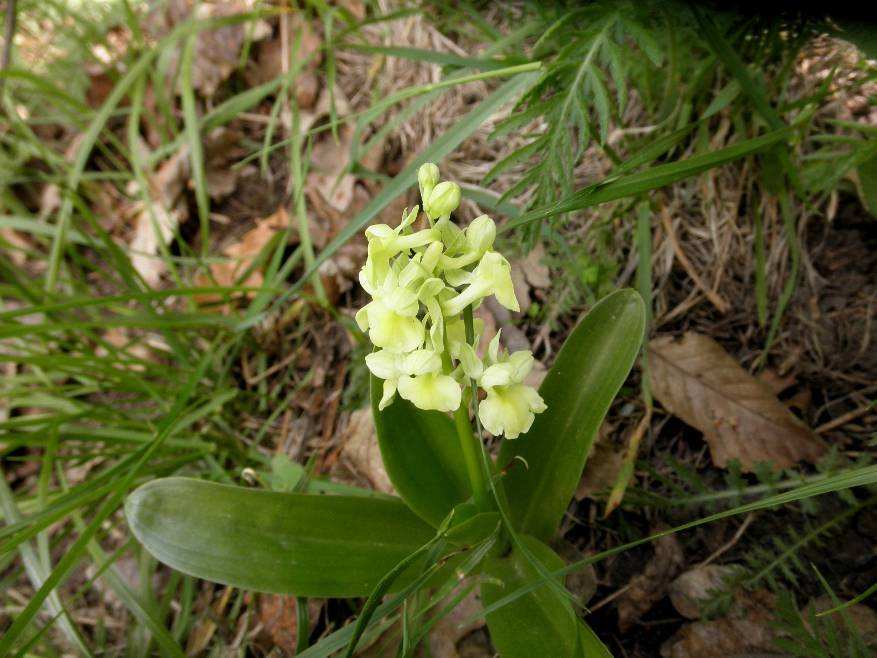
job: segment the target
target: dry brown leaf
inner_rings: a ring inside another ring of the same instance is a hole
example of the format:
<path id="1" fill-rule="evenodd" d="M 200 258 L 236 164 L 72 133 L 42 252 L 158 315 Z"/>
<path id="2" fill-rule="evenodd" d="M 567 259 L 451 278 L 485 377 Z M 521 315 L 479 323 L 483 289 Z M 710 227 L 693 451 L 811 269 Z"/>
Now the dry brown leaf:
<path id="1" fill-rule="evenodd" d="M 343 441 L 342 454 L 351 464 L 354 468 L 356 473 L 366 478 L 376 490 L 388 493 L 396 493 L 384 468 L 370 407 L 352 412 L 341 441 Z"/>
<path id="2" fill-rule="evenodd" d="M 624 633 L 664 595 L 669 585 L 684 565 L 684 555 L 678 540 L 672 535 L 667 535 L 654 541 L 655 554 L 647 565 L 645 571 L 631 579 L 628 589 L 618 602 L 618 619 L 619 629 Z"/>
<path id="3" fill-rule="evenodd" d="M 217 285 L 224 287 L 234 286 L 239 278 L 252 266 L 254 261 L 276 234 L 286 229 L 290 222 L 289 216 L 284 206 L 280 206 L 274 214 L 256 221 L 255 227 L 246 232 L 239 240 L 224 249 L 222 254 L 230 260 L 211 264 L 210 269 L 213 280 L 201 274 L 197 279 L 198 285 L 205 286 Z M 264 280 L 263 273 L 255 267 L 239 285 L 250 287 L 260 287 Z M 196 298 L 199 303 L 212 303 L 220 298 L 216 295 L 201 295 Z"/>
<path id="4" fill-rule="evenodd" d="M 312 167 L 307 176 L 307 186 L 318 192 L 331 207 L 340 212 L 346 211 L 353 201 L 354 187 L 356 180 L 352 174 L 344 173 L 349 161 L 354 132 L 353 126 L 345 124 L 338 131 L 338 141 L 329 134 L 324 135 L 315 143 L 311 152 L 311 163 Z"/>
<path id="5" fill-rule="evenodd" d="M 701 606 L 717 593 L 727 588 L 726 581 L 739 572 L 739 567 L 732 565 L 705 565 L 686 571 L 674 580 L 669 589 L 669 594 L 671 601 L 678 612 L 683 616 L 689 619 L 699 619 L 701 615 Z"/>
<path id="6" fill-rule="evenodd" d="M 575 599 L 580 605 L 585 606 L 592 599 L 598 588 L 598 582 L 595 568 L 591 563 L 565 576 L 564 585 L 569 592 L 574 595 Z M 588 557 L 574 543 L 561 538 L 552 542 L 552 547 L 559 556 L 567 563 L 577 563 Z"/>
<path id="7" fill-rule="evenodd" d="M 222 127 L 212 130 L 205 140 L 204 146 L 206 186 L 210 197 L 216 201 L 220 201 L 234 192 L 237 185 L 238 178 L 248 172 L 247 168 L 238 168 L 231 166 L 247 152 L 242 146 L 243 134 L 238 131 Z M 250 166 L 249 170 L 254 170 L 256 166 Z"/>
<path id="8" fill-rule="evenodd" d="M 722 468 L 736 458 L 745 470 L 751 470 L 758 462 L 770 462 L 777 468 L 787 468 L 801 460 L 815 462 L 825 451 L 825 445 L 776 398 L 768 385 L 750 375 L 711 337 L 689 331 L 679 341 L 667 336 L 657 337 L 649 343 L 651 385 L 654 395 L 668 411 L 702 432 L 711 452 L 713 462 Z"/>
<path id="9" fill-rule="evenodd" d="M 515 261 L 511 263 L 511 276 L 514 292 L 520 308 L 520 313 L 526 313 L 531 305 L 530 292 L 530 285 L 527 280 L 525 273 L 525 269 L 526 265 L 521 261 Z"/>
<path id="10" fill-rule="evenodd" d="M 847 619 L 862 638 L 869 640 L 871 645 L 877 644 L 877 613 L 871 608 L 862 604 L 855 604 L 840 611 L 835 612 L 821 619 L 835 624 L 837 628 L 843 632 L 847 629 Z M 811 610 L 816 613 L 822 612 L 834 608 L 837 604 L 830 596 L 820 596 L 810 601 L 807 605 L 803 614 L 805 620 L 809 619 Z"/>
<path id="11" fill-rule="evenodd" d="M 661 655 L 665 658 L 726 658 L 743 655 L 751 656 L 750 650 L 767 650 L 772 648 L 775 633 L 767 622 L 748 619 L 725 618 L 711 621 L 698 621 L 687 625 L 662 646 Z"/>
<path id="12" fill-rule="evenodd" d="M 586 465 L 575 494 L 576 499 L 580 501 L 586 498 L 596 499 L 597 494 L 608 491 L 615 483 L 623 462 L 625 452 L 623 448 L 615 445 L 612 441 L 597 439 L 587 459 Z"/>

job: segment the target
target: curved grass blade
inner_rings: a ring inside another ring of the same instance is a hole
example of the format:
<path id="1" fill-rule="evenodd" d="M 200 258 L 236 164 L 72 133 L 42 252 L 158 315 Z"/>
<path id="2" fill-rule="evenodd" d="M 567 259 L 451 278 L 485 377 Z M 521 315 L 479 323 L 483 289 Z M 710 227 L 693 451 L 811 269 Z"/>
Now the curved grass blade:
<path id="1" fill-rule="evenodd" d="M 877 486 L 877 464 L 854 469 L 810 483 L 795 488 L 786 492 L 769 496 L 759 500 L 715 513 L 600 552 L 553 572 L 552 576 L 559 577 L 575 572 L 610 557 L 663 537 L 727 518 L 755 511 L 772 508 L 821 495 L 860 486 Z M 461 622 L 465 624 L 514 602 L 517 598 L 545 585 L 544 581 L 540 580 L 526 585 L 485 607 L 481 613 Z"/>
<path id="2" fill-rule="evenodd" d="M 557 594 L 552 588 L 544 587 L 530 592 L 506 606 L 494 610 L 486 616 L 492 642 L 504 658 L 529 658 L 533 656 L 573 656 L 578 643 L 577 619 L 569 601 Z M 487 607 L 500 599 L 504 593 L 522 584 L 541 578 L 534 566 L 517 550 L 513 550 L 509 555 L 501 557 L 488 557 L 484 564 L 484 573 L 492 579 L 485 582 L 481 588 L 482 599 Z M 563 567 L 564 563 L 549 547 L 529 535 L 521 535 L 520 540 L 537 560 L 551 573 Z"/>
<path id="3" fill-rule="evenodd" d="M 658 165 L 640 172 L 621 176 L 614 175 L 605 180 L 580 190 L 557 202 L 525 213 L 501 227 L 501 231 L 508 231 L 532 222 L 547 219 L 554 216 L 580 210 L 669 185 L 772 146 L 787 138 L 792 130 L 791 125 L 748 140 L 708 153 L 697 155 L 675 162 Z"/>
<path id="4" fill-rule="evenodd" d="M 433 550 L 443 538 L 443 533 L 441 532 L 432 539 L 400 561 L 388 572 L 384 575 L 369 596 L 355 624 L 352 637 L 345 653 L 345 658 L 351 658 L 361 637 L 383 598 L 393 584 L 403 573 L 417 562 L 420 558 Z"/>

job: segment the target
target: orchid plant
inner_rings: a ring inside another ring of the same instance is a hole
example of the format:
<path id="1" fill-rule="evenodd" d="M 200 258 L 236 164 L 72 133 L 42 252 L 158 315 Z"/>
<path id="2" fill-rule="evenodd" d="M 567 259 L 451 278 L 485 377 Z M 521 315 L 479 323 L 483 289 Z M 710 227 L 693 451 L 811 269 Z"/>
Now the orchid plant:
<path id="1" fill-rule="evenodd" d="M 594 306 L 569 336 L 538 391 L 526 382 L 535 360 L 530 351 L 505 352 L 499 331 L 479 356 L 484 328 L 472 313 L 489 296 L 511 311 L 519 311 L 508 260 L 495 249 L 497 225 L 485 214 L 461 228 L 452 220 L 462 197 L 457 183 L 440 180 L 438 167 L 428 162 L 417 171 L 421 204 L 404 212 L 398 227 L 379 224 L 367 227 L 368 256 L 358 278 L 370 300 L 354 318 L 375 349 L 364 360 L 372 376 L 372 409 L 383 462 L 398 498 L 302 476 L 294 492 L 281 492 L 174 477 L 151 481 L 129 495 L 125 512 L 135 535 L 157 559 L 187 574 L 251 590 L 292 594 L 302 597 L 368 597 L 356 624 L 339 629 L 304 651 L 303 656 L 328 656 L 346 648 L 347 654 L 385 630 L 394 618 L 401 623 L 399 655 L 411 656 L 435 620 L 462 593 L 479 586 L 492 641 L 503 657 L 611 655 L 577 610 L 577 603 L 563 586 L 563 560 L 549 547 L 575 490 L 600 423 L 633 364 L 643 339 L 645 315 L 642 299 L 633 290 L 616 291 Z"/>

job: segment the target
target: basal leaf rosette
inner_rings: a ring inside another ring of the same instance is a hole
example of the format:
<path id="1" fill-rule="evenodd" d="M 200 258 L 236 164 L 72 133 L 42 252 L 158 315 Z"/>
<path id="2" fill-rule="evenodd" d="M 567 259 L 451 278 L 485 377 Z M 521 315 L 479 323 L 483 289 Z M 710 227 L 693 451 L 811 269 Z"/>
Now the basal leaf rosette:
<path id="1" fill-rule="evenodd" d="M 450 217 L 459 206 L 462 191 L 454 181 L 440 181 L 438 166 L 427 162 L 417 172 L 424 217 L 417 206 L 405 211 L 397 228 L 382 224 L 370 226 L 365 233 L 368 243 L 368 258 L 360 273 L 360 283 L 372 300 L 356 313 L 356 321 L 377 349 L 365 359 L 368 369 L 384 382 L 380 410 L 392 403 L 397 394 L 420 409 L 455 412 L 464 402 L 463 388 L 472 380 L 485 393 L 478 412 L 482 425 L 495 435 L 512 439 L 526 432 L 546 406 L 536 390 L 523 382 L 534 362 L 531 352 L 500 353 L 498 334 L 493 340 L 484 358 L 475 353 L 480 327 L 472 343 L 467 342 L 462 314 L 467 307 L 476 308 L 490 295 L 509 310 L 519 311 L 507 258 L 493 249 L 497 226 L 487 214 L 477 217 L 463 230 Z"/>

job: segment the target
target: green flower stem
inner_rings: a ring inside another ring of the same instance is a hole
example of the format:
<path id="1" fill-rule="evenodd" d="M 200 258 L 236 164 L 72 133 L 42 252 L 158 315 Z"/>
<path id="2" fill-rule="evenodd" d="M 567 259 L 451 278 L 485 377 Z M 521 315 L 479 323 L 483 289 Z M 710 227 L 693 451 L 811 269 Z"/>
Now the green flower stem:
<path id="1" fill-rule="evenodd" d="M 478 440 L 473 432 L 469 417 L 469 398 L 464 390 L 462 403 L 454 413 L 454 423 L 460 443 L 475 503 L 478 508 L 485 511 L 490 509 L 487 482 L 477 451 L 482 447 L 476 443 Z M 445 327 L 444 336 L 445 348 L 441 356 L 444 372 L 449 375 L 454 370 L 447 343 L 447 327 Z"/>
<path id="2" fill-rule="evenodd" d="M 477 440 L 472 430 L 468 412 L 468 403 L 463 403 L 454 413 L 454 420 L 469 478 L 473 493 L 474 502 L 478 508 L 485 511 L 490 509 L 487 484 L 477 451 L 481 447 L 476 445 Z"/>

